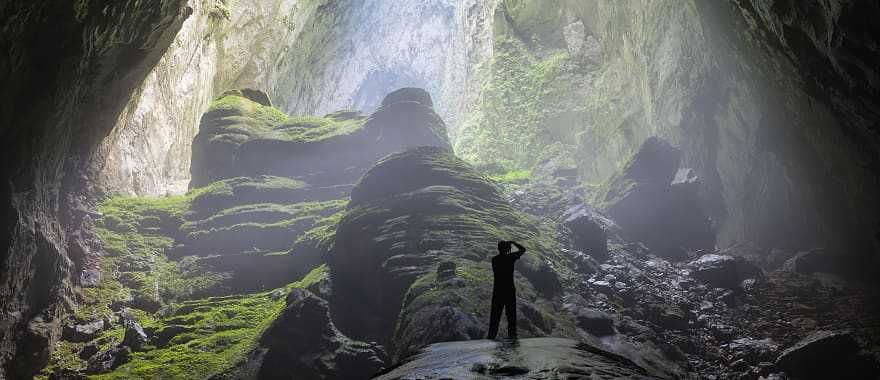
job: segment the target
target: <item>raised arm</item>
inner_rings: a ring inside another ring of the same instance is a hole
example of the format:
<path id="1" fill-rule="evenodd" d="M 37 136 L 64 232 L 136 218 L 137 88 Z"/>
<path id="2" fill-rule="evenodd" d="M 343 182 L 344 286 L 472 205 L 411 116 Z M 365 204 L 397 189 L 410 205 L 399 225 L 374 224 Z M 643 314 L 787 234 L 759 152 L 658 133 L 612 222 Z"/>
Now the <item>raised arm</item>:
<path id="1" fill-rule="evenodd" d="M 511 254 L 518 258 L 525 253 L 526 253 L 526 248 L 524 247 L 520 244 L 514 241 L 510 242 L 517 248 L 517 252 L 511 252 Z"/>

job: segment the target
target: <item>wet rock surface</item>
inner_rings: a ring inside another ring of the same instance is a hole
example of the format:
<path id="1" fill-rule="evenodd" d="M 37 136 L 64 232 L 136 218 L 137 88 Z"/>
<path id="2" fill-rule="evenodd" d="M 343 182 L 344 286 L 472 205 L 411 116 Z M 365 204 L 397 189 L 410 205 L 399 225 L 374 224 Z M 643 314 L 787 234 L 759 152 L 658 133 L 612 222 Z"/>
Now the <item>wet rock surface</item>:
<path id="1" fill-rule="evenodd" d="M 488 379 L 500 378 L 547 379 L 571 378 L 610 379 L 626 378 L 635 379 L 644 379 L 653 378 L 646 371 L 625 358 L 573 340 L 554 338 L 529 338 L 516 341 L 500 341 L 478 340 L 459 342 L 436 343 L 426 347 L 393 368 L 373 378 L 384 380 L 407 379 Z"/>

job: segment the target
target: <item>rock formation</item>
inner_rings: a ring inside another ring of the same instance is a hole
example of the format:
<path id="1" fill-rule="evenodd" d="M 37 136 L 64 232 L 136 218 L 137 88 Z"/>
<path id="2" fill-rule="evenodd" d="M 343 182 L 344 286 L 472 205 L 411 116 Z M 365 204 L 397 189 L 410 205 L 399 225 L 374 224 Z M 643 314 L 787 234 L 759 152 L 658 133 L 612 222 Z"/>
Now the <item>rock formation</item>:
<path id="1" fill-rule="evenodd" d="M 541 379 L 571 378 L 610 379 L 626 378 L 631 379 L 644 379 L 653 378 L 644 370 L 625 358 L 584 345 L 572 340 L 547 338 L 530 338 L 517 341 L 493 341 L 481 340 L 462 342 L 439 343 L 428 346 L 415 355 L 408 358 L 398 366 L 373 379 L 390 380 L 415 378 L 428 379 L 466 378 L 471 379 L 518 378 Z"/>
<path id="2" fill-rule="evenodd" d="M 334 299 L 335 317 L 340 330 L 360 339 L 374 340 L 389 345 L 389 353 L 399 358 L 429 343 L 440 341 L 479 338 L 486 334 L 491 286 L 488 259 L 495 251 L 495 243 L 509 236 L 530 247 L 528 256 L 519 265 L 518 287 L 523 317 L 522 325 L 523 336 L 543 336 L 566 328 L 564 318 L 552 315 L 560 294 L 558 274 L 545 263 L 556 256 L 554 242 L 539 234 L 527 216 L 514 210 L 500 197 L 497 189 L 468 165 L 443 148 L 423 147 L 384 158 L 368 171 L 352 191 L 351 202 L 337 228 L 336 239 L 330 258 L 336 292 L 347 294 L 346 298 Z M 448 279 L 438 278 L 436 269 L 442 262 L 455 262 L 454 276 Z"/>

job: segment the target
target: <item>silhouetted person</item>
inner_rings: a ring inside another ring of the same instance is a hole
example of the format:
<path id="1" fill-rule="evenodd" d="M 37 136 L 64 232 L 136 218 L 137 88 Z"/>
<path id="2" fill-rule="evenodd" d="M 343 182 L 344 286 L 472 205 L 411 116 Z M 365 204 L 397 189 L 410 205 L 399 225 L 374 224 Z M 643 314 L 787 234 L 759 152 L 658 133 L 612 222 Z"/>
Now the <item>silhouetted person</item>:
<path id="1" fill-rule="evenodd" d="M 514 283 L 514 263 L 527 251 L 523 246 L 513 241 L 499 241 L 498 246 L 499 254 L 492 258 L 492 266 L 494 277 L 489 330 L 487 338 L 492 340 L 496 337 L 500 321 L 502 309 L 504 309 L 506 313 L 508 332 L 508 338 L 513 339 L 517 339 L 516 322 L 516 291 Z M 516 246 L 517 252 L 511 252 L 511 245 Z"/>

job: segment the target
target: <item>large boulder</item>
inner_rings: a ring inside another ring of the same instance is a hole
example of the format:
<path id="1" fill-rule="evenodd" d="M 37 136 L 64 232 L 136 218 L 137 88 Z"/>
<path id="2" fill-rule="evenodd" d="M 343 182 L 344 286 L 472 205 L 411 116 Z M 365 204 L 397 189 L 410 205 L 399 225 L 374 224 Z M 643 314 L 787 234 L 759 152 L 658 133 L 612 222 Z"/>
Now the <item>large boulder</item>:
<path id="1" fill-rule="evenodd" d="M 147 336 L 139 322 L 132 316 L 126 312 L 122 312 L 122 317 L 124 330 L 124 334 L 121 346 L 127 347 L 134 351 L 139 351 L 143 349 L 148 340 Z"/>
<path id="2" fill-rule="evenodd" d="M 484 340 L 438 343 L 425 347 L 416 355 L 411 356 L 388 371 L 374 378 L 379 380 L 418 379 L 489 379 L 506 378 L 551 379 L 572 379 L 576 378 L 595 379 L 641 379 L 654 378 L 645 370 L 624 357 L 607 352 L 582 342 L 567 339 L 553 338 L 533 338 L 501 342 Z"/>
<path id="3" fill-rule="evenodd" d="M 62 330 L 62 335 L 63 339 L 73 342 L 86 342 L 91 340 L 98 336 L 105 328 L 105 324 L 103 320 L 98 320 L 85 323 L 65 325 Z"/>
<path id="4" fill-rule="evenodd" d="M 645 243 L 654 253 L 673 259 L 683 259 L 687 251 L 714 248 L 715 236 L 708 218 L 703 211 L 698 193 L 699 187 L 698 178 L 689 170 L 679 171 L 678 165 L 681 158 L 681 151 L 660 138 L 652 137 L 645 141 L 638 151 L 628 162 L 621 173 L 613 177 L 605 184 L 599 200 L 602 208 L 623 230 L 629 238 Z"/>
<path id="5" fill-rule="evenodd" d="M 338 225 L 330 260 L 336 293 L 347 295 L 334 300 L 334 317 L 342 331 L 357 338 L 387 343 L 391 354 L 400 357 L 432 342 L 480 338 L 486 333 L 492 286 L 492 275 L 489 257 L 497 252 L 497 240 L 518 240 L 528 248 L 528 252 L 517 264 L 517 284 L 520 303 L 520 336 L 543 336 L 552 332 L 557 326 L 554 300 L 561 294 L 560 278 L 548 263 L 558 251 L 553 241 L 540 234 L 527 216 L 512 209 L 491 183 L 445 149 L 434 147 L 423 147 L 384 158 L 365 174 L 353 191 L 348 209 Z"/>
<path id="6" fill-rule="evenodd" d="M 91 374 L 107 372 L 116 368 L 127 362 L 131 359 L 131 351 L 129 347 L 120 346 L 118 347 L 113 347 L 92 356 L 87 362 L 86 372 Z"/>
<path id="7" fill-rule="evenodd" d="M 608 258 L 608 237 L 604 226 L 608 224 L 604 217 L 592 210 L 584 206 L 580 207 L 576 206 L 568 210 L 564 215 L 563 224 L 569 232 L 573 248 L 586 254 L 600 261 L 604 260 Z"/>
<path id="8" fill-rule="evenodd" d="M 728 288 L 738 288 L 744 279 L 760 279 L 764 277 L 762 270 L 758 267 L 742 258 L 715 254 L 707 254 L 687 264 L 692 276 L 713 287 Z"/>
<path id="9" fill-rule="evenodd" d="M 381 350 L 373 345 L 350 339 L 337 330 L 330 318 L 328 302 L 304 289 L 294 289 L 287 296 L 285 308 L 264 333 L 259 342 L 265 351 L 257 378 L 275 379 L 280 378 L 313 379 L 344 379 L 365 378 L 379 371 L 383 364 Z"/>
<path id="10" fill-rule="evenodd" d="M 880 365 L 872 355 L 864 352 L 853 336 L 847 332 L 816 331 L 792 346 L 784 350 L 776 362 L 776 367 L 784 371 L 794 379 L 874 379 L 880 376 Z"/>

